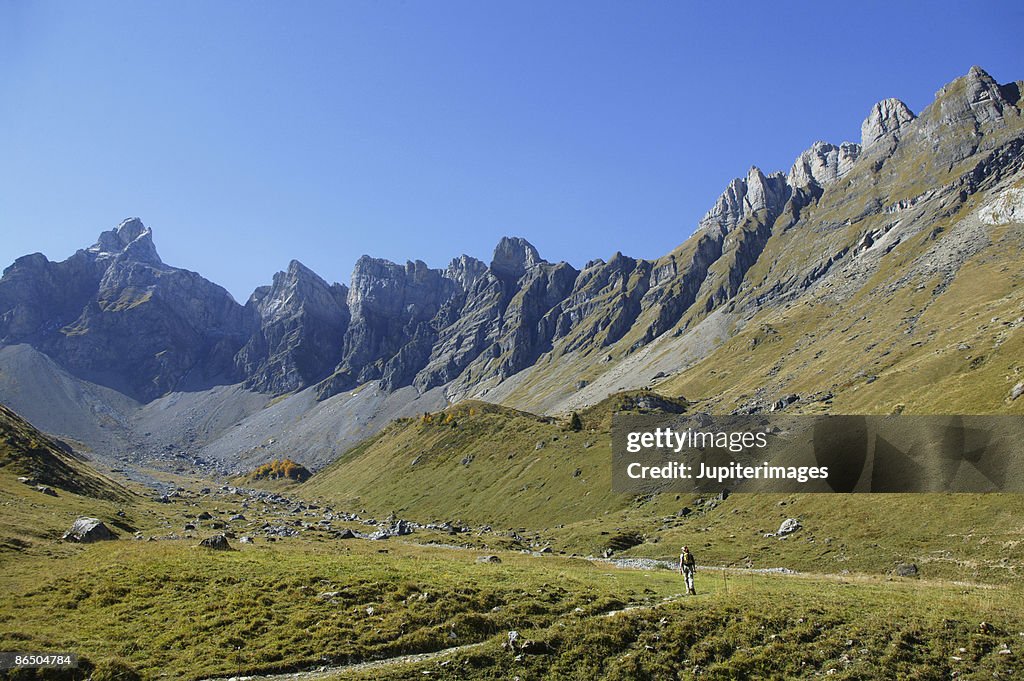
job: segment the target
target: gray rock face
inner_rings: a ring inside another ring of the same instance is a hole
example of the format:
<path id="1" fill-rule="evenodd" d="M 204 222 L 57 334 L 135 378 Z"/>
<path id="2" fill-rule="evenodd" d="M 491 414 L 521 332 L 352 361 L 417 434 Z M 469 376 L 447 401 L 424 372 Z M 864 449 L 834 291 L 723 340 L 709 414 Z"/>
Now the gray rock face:
<path id="1" fill-rule="evenodd" d="M 813 144 L 811 148 L 801 153 L 794 163 L 787 177 L 788 184 L 794 189 L 805 189 L 813 185 L 822 188 L 847 174 L 860 155 L 861 148 L 858 144 L 844 143 L 838 146 L 826 142 L 818 141 Z"/>
<path id="2" fill-rule="evenodd" d="M 495 249 L 490 268 L 493 273 L 505 281 L 515 282 L 529 270 L 543 262 L 535 248 L 526 239 L 505 237 L 499 243 Z"/>
<path id="3" fill-rule="evenodd" d="M 444 304 L 457 290 L 457 283 L 444 277 L 442 271 L 430 269 L 422 261 L 410 262 L 403 266 L 364 255 L 356 264 L 348 297 L 348 306 L 351 312 L 351 322 L 344 340 L 343 358 L 339 369 L 350 374 L 360 383 L 384 377 L 386 386 L 393 388 L 408 384 L 427 361 L 437 333 L 431 323 Z"/>
<path id="4" fill-rule="evenodd" d="M 113 540 L 117 537 L 107 528 L 103 522 L 96 518 L 88 517 L 80 517 L 74 522 L 72 526 L 62 537 L 66 541 L 85 543 L 107 540 Z"/>
<path id="5" fill-rule="evenodd" d="M 0 343 L 9 344 L 24 342 L 39 348 L 74 374 L 146 401 L 176 389 L 205 386 L 234 377 L 232 358 L 246 338 L 243 309 L 222 289 L 192 272 L 163 265 L 153 244 L 151 232 L 133 217 L 110 231 L 101 234 L 96 244 L 57 264 L 38 254 L 21 259 L 6 270 L 0 284 Z"/>
<path id="6" fill-rule="evenodd" d="M 344 356 L 333 378 L 325 382 L 319 396 L 327 397 L 354 384 L 378 378 L 387 390 L 413 384 L 421 391 L 447 383 L 469 370 L 478 379 L 485 376 L 507 376 L 528 366 L 549 346 L 555 333 L 561 302 L 570 294 L 578 272 L 566 263 L 553 265 L 542 260 L 534 247 L 522 238 L 504 238 L 496 247 L 491 267 L 465 255 L 451 262 L 445 270 L 432 270 L 419 261 L 402 266 L 366 257 L 357 262 L 348 299 L 351 321 L 344 340 Z"/>
<path id="7" fill-rule="evenodd" d="M 642 311 L 641 300 L 651 286 L 653 265 L 650 261 L 638 260 L 616 253 L 607 263 L 600 261 L 590 263 L 578 276 L 571 292 L 561 304 L 553 340 L 566 338 L 565 351 L 573 351 L 595 343 L 600 347 L 605 347 L 618 341 L 628 332 Z"/>
<path id="8" fill-rule="evenodd" d="M 861 127 L 862 148 L 865 152 L 883 138 L 897 134 L 906 124 L 916 119 L 913 113 L 901 100 L 890 98 L 875 104 Z"/>
<path id="9" fill-rule="evenodd" d="M 953 164 L 979 151 L 990 150 L 1001 136 L 989 134 L 1004 129 L 1013 121 L 1020 122 L 1020 82 L 1000 86 L 986 71 L 974 66 L 967 74 L 951 82 L 937 92 L 935 101 L 923 111 L 913 127 L 916 135 L 912 142 L 946 164 Z"/>
<path id="10" fill-rule="evenodd" d="M 279 272 L 274 277 L 272 286 L 257 289 L 246 304 L 246 310 L 256 321 L 258 329 L 235 357 L 235 364 L 241 375 L 246 376 L 246 386 L 262 392 L 281 393 L 299 389 L 317 382 L 328 376 L 342 359 L 343 341 L 350 319 L 347 302 L 348 288 L 339 284 L 328 285 L 324 280 L 294 259 L 286 272 Z"/>

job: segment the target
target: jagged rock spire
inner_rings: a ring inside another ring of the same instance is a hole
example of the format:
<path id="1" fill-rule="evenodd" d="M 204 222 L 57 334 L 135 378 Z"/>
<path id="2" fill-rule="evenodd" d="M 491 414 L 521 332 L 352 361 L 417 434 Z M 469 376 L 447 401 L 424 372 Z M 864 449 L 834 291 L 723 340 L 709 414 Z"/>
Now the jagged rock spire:
<path id="1" fill-rule="evenodd" d="M 144 225 L 140 218 L 134 217 L 123 220 L 115 229 L 101 232 L 95 244 L 87 250 L 101 257 L 111 257 L 124 254 L 137 261 L 158 265 L 162 264 L 152 239 L 152 231 Z"/>
<path id="2" fill-rule="evenodd" d="M 917 117 L 900 99 L 890 98 L 876 103 L 861 126 L 862 150 L 866 151 L 879 140 L 886 136 L 894 134 Z"/>

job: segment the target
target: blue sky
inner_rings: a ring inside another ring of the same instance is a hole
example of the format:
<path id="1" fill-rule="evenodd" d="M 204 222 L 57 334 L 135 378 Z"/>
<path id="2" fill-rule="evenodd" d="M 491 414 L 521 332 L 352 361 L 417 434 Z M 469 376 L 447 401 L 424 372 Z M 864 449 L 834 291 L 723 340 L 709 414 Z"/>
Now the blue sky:
<path id="1" fill-rule="evenodd" d="M 549 260 L 576 264 L 619 251 L 639 257 L 658 257 L 685 240 L 729 180 L 756 164 L 766 171 L 788 168 L 797 154 L 818 139 L 859 141 L 859 125 L 874 101 L 898 96 L 919 112 L 942 85 L 978 63 L 1001 82 L 1024 78 L 1020 33 L 1023 3 L 785 3 L 377 1 L 289 2 L 60 2 L 0 0 L 0 264 L 35 250 L 61 260 L 128 216 L 140 216 L 151 228 L 164 261 L 194 270 L 227 288 L 240 302 L 295 257 L 329 280 L 347 282 L 354 261 L 364 253 L 401 262 L 417 257 L 438 268 L 462 252 L 487 260 L 501 235 L 524 235 Z"/>

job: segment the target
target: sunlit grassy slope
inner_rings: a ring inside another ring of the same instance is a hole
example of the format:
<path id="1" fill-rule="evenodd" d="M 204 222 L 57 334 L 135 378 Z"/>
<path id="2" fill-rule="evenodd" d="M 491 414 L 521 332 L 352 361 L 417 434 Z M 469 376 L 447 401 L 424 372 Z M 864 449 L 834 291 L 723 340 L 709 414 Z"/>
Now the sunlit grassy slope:
<path id="1" fill-rule="evenodd" d="M 677 494 L 637 497 L 611 493 L 610 413 L 625 397 L 619 395 L 583 413 L 583 430 L 569 431 L 566 422 L 478 403 L 464 403 L 435 415 L 400 421 L 353 450 L 299 488 L 304 495 L 320 497 L 336 505 L 382 516 L 392 513 L 419 521 L 452 521 L 491 526 L 500 537 L 516 527 L 538 530 L 539 536 L 523 548 L 546 546 L 568 553 L 600 555 L 610 547 L 623 556 L 622 537 L 640 542 L 624 554 L 672 559 L 684 542 L 696 547 L 707 563 L 760 568 L 781 566 L 811 572 L 832 573 L 844 570 L 888 574 L 900 563 L 915 562 L 925 575 L 1003 583 L 1024 577 L 1024 499 L 1019 495 L 898 495 L 731 494 L 724 499 Z M 789 538 L 764 537 L 790 516 L 799 519 L 805 529 Z"/>

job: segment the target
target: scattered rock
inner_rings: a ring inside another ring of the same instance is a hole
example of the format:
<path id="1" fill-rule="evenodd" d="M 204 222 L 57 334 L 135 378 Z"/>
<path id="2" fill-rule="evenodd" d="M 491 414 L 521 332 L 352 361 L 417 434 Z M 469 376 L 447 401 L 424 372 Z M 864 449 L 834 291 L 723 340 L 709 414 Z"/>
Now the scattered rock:
<path id="1" fill-rule="evenodd" d="M 902 563 L 897 565 L 894 572 L 897 576 L 906 577 L 915 577 L 920 573 L 917 565 L 913 563 Z"/>
<path id="2" fill-rule="evenodd" d="M 1010 399 L 1015 400 L 1019 398 L 1024 392 L 1024 382 L 1018 382 L 1012 389 L 1010 393 Z"/>
<path id="3" fill-rule="evenodd" d="M 218 534 L 201 541 L 199 545 L 206 548 L 217 550 L 231 550 L 227 537 L 222 534 Z"/>
<path id="4" fill-rule="evenodd" d="M 791 534 L 803 528 L 801 524 L 796 518 L 788 518 L 782 522 L 776 534 L 781 537 Z"/>
<path id="5" fill-rule="evenodd" d="M 356 534 L 350 529 L 346 528 L 338 533 L 335 538 L 342 539 L 351 539 L 356 538 Z"/>
<path id="6" fill-rule="evenodd" d="M 104 540 L 113 540 L 117 537 L 107 528 L 103 522 L 96 518 L 88 517 L 80 517 L 74 522 L 72 526 L 62 537 L 65 541 L 69 541 L 83 543 L 87 543 Z"/>
<path id="7" fill-rule="evenodd" d="M 546 642 L 527 639 L 522 642 L 519 648 L 520 652 L 527 655 L 543 655 L 551 652 L 551 648 Z"/>

